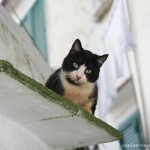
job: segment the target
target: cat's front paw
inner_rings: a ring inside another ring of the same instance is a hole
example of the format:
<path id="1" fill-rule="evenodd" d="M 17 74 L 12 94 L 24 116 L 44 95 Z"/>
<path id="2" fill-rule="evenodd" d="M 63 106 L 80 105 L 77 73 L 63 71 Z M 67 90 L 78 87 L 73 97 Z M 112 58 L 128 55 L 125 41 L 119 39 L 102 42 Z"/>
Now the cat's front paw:
<path id="1" fill-rule="evenodd" d="M 82 106 L 83 109 L 91 114 L 93 114 L 91 109 L 90 108 L 86 106 Z"/>

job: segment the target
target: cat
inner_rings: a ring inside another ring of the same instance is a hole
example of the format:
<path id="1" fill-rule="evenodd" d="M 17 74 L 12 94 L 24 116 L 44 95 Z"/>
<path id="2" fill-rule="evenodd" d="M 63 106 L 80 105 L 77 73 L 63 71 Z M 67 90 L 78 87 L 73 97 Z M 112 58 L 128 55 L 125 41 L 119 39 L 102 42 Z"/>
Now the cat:
<path id="1" fill-rule="evenodd" d="M 97 84 L 96 82 L 99 77 L 100 68 L 106 60 L 108 56 L 108 54 L 107 54 L 100 56 L 96 55 L 89 51 L 82 48 L 82 45 L 79 39 L 76 39 L 73 44 L 68 54 L 64 59 L 61 68 L 60 68 L 53 73 L 49 78 L 46 83 L 46 87 L 52 90 L 66 98 L 76 105 L 80 106 L 89 113 L 94 114 L 96 107 L 98 95 L 98 89 Z"/>

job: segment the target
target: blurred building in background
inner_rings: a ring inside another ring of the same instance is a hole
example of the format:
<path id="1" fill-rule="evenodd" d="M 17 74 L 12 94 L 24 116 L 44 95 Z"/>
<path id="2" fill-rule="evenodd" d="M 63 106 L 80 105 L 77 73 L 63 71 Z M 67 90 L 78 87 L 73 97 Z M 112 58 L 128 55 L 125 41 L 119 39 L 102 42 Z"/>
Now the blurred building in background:
<path id="1" fill-rule="evenodd" d="M 64 57 L 66 56 L 70 49 L 72 44 L 76 38 L 80 39 L 84 48 L 100 55 L 105 53 L 109 53 L 109 58 L 101 70 L 100 78 L 98 82 L 99 86 L 99 99 L 96 112 L 96 116 L 104 120 L 124 133 L 124 137 L 121 141 L 107 144 L 99 145 L 99 149 L 109 150 L 112 149 L 116 150 L 133 149 L 139 150 L 146 149 L 144 144 L 149 144 L 150 130 L 149 119 L 150 121 L 150 94 L 149 90 L 150 86 L 150 67 L 148 67 L 150 60 L 149 44 L 150 34 L 150 1 L 146 0 L 142 1 L 128 0 L 71 0 L 1 0 L 1 4 L 7 9 L 10 14 L 19 25 L 25 28 L 45 59 L 49 64 L 51 68 L 56 69 L 61 66 Z"/>

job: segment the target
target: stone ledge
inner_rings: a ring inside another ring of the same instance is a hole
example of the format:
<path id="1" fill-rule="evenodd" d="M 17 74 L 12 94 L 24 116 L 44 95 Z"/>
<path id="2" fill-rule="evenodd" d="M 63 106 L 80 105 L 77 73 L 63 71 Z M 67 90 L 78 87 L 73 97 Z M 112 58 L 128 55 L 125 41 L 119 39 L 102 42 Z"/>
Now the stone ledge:
<path id="1" fill-rule="evenodd" d="M 3 112 L 0 111 L 1 114 L 6 115 L 6 117 L 12 120 L 25 128 L 30 131 L 37 136 L 47 145 L 56 149 L 60 148 L 65 149 L 69 149 L 77 147 L 86 146 L 93 144 L 103 143 L 110 142 L 121 139 L 122 137 L 122 133 L 101 120 L 96 118 L 92 115 L 65 99 L 61 96 L 46 88 L 46 87 L 25 75 L 20 72 L 16 69 L 8 62 L 4 60 L 0 60 L 0 82 L 4 81 L 2 85 L 6 85 L 7 80 L 11 80 L 10 85 L 5 87 L 8 91 L 14 95 L 15 99 L 12 98 L 16 104 L 19 103 L 17 107 L 14 105 L 10 105 L 7 112 L 2 110 Z M 1 97 L 5 97 L 4 93 L 7 95 L 5 99 L 10 99 L 11 97 L 5 93 L 0 92 L 0 95 L 4 95 Z M 22 114 L 23 118 L 14 115 L 17 112 Z M 18 95 L 22 95 L 23 100 L 17 99 Z M 1 101 L 5 102 L 5 100 L 1 98 L 0 102 Z M 31 101 L 26 101 L 27 98 Z M 10 87 L 16 87 L 13 89 Z M 41 110 L 41 113 L 37 112 Z M 8 79 L 5 81 L 4 79 Z M 6 106 L 8 105 L 4 104 Z"/>

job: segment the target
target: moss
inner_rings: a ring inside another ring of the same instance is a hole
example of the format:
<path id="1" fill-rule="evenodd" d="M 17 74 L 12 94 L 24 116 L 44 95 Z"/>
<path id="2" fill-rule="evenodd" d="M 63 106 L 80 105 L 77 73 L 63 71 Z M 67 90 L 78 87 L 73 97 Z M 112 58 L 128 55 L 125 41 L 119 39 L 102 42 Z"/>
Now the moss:
<path id="1" fill-rule="evenodd" d="M 54 101 L 56 103 L 60 104 L 60 105 L 65 107 L 65 108 L 70 110 L 73 114 L 76 114 L 78 111 L 79 107 L 78 107 L 74 105 L 72 105 L 72 103 L 56 93 L 49 89 L 43 85 L 37 82 L 31 78 L 27 76 L 24 74 L 23 74 L 13 67 L 13 65 L 12 65 L 8 62 L 4 60 L 0 60 L 0 72 L 4 72 L 8 74 L 10 76 L 17 80 L 26 86 L 34 91 L 39 93 L 40 94 L 44 97 L 51 101 Z"/>
<path id="2" fill-rule="evenodd" d="M 62 106 L 66 109 L 70 111 L 73 115 L 77 115 L 81 117 L 82 118 L 86 119 L 89 123 L 94 125 L 98 127 L 98 128 L 102 128 L 107 131 L 110 135 L 114 136 L 114 139 L 121 139 L 122 137 L 122 133 L 119 131 L 115 129 L 106 123 L 99 119 L 98 119 L 92 115 L 73 104 L 69 101 L 63 97 L 54 92 L 43 85 L 37 82 L 31 78 L 20 72 L 16 69 L 8 62 L 4 60 L 0 60 L 0 72 L 4 72 L 6 73 L 10 76 L 17 80 L 29 88 L 38 93 L 47 99 L 56 103 Z"/>
<path id="3" fill-rule="evenodd" d="M 98 127 L 102 128 L 106 130 L 106 132 L 115 137 L 119 140 L 120 138 L 121 140 L 123 136 L 122 132 L 121 132 L 117 130 L 111 126 L 109 125 L 105 122 L 95 117 L 91 114 L 83 110 L 82 109 L 80 117 L 81 116 L 83 118 L 87 119 L 88 122 Z"/>

